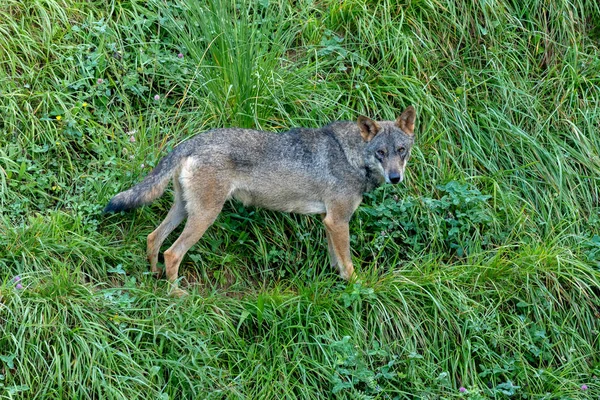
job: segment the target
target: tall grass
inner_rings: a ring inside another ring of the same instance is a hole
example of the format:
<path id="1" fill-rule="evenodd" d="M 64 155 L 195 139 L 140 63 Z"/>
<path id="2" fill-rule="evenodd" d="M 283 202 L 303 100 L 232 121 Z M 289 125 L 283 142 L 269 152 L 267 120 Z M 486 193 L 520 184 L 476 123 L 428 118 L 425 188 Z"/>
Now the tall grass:
<path id="1" fill-rule="evenodd" d="M 225 1 L 76 2 L 67 0 L 4 1 L 0 6 L 0 365 L 0 398 L 432 398 L 597 398 L 600 387 L 600 301 L 600 139 L 599 34 L 600 8 L 594 0 L 508 2 L 430 1 Z M 418 108 L 417 142 L 405 185 L 382 188 L 368 196 L 351 222 L 352 244 L 360 280 L 350 285 L 340 281 L 328 265 L 324 235 L 319 218 L 274 213 L 231 203 L 187 257 L 180 271 L 191 295 L 181 300 L 168 298 L 166 282 L 149 277 L 144 253 L 146 236 L 167 213 L 170 196 L 134 212 L 112 216 L 100 215 L 108 198 L 140 180 L 162 155 L 186 138 L 212 127 L 239 126 L 281 131 L 294 126 L 315 126 L 364 114 L 390 120 L 411 103 Z"/>

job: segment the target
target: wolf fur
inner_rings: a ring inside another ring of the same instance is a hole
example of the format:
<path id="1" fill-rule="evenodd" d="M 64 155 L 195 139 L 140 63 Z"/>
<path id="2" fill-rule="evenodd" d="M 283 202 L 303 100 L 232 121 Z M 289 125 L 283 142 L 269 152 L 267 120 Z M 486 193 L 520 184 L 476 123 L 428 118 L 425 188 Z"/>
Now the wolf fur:
<path id="1" fill-rule="evenodd" d="M 182 233 L 164 254 L 167 279 L 176 284 L 180 262 L 186 253 L 199 239 L 220 213 L 226 200 L 233 198 L 241 201 L 245 204 L 273 210 L 306 214 L 321 214 L 325 226 L 331 265 L 337 268 L 341 277 L 348 281 L 354 274 L 349 241 L 349 220 L 361 201 L 363 193 L 370 191 L 384 183 L 396 184 L 402 181 L 414 141 L 415 110 L 411 105 L 394 121 L 374 121 L 361 115 L 356 122 L 334 122 L 319 129 L 297 128 L 281 134 L 238 128 L 216 129 L 195 136 L 177 146 L 173 151 L 164 157 L 142 182 L 112 198 L 106 207 L 105 213 L 132 209 L 149 203 L 161 196 L 172 179 L 174 186 L 174 203 L 164 221 L 148 236 L 147 253 L 152 272 L 160 275 L 161 271 L 157 266 L 159 249 L 166 238 L 186 217 L 187 221 Z"/>

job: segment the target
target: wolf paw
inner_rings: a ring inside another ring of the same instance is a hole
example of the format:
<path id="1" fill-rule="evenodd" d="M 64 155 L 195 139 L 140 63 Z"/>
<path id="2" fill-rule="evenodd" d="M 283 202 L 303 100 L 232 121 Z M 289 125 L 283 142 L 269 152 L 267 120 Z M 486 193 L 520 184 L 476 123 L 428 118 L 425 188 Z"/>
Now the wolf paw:
<path id="1" fill-rule="evenodd" d="M 190 294 L 188 292 L 176 286 L 172 288 L 170 293 L 168 294 L 172 297 L 180 298 L 183 297 L 187 296 Z"/>
<path id="2" fill-rule="evenodd" d="M 356 274 L 354 272 L 354 268 L 351 266 L 347 268 L 341 268 L 340 271 L 340 277 L 345 280 L 348 281 L 352 281 L 356 278 Z"/>
<path id="3" fill-rule="evenodd" d="M 157 279 L 160 279 L 163 275 L 165 270 L 158 268 L 155 269 L 151 270 L 152 276 Z"/>

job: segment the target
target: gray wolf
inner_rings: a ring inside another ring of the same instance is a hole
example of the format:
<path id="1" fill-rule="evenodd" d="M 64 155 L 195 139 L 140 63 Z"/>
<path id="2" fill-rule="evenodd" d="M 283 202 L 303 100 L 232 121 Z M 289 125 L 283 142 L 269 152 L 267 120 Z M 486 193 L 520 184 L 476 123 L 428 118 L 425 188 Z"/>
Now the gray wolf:
<path id="1" fill-rule="evenodd" d="M 362 201 L 362 195 L 385 183 L 397 184 L 402 181 L 414 141 L 415 109 L 411 105 L 394 121 L 375 121 L 361 115 L 356 122 L 338 121 L 318 129 L 296 128 L 280 134 L 254 130 L 233 128 L 211 130 L 193 137 L 183 142 L 161 160 L 142 182 L 112 198 L 106 207 L 104 212 L 114 212 L 135 208 L 151 202 L 161 196 L 172 179 L 174 187 L 174 202 L 164 221 L 147 238 L 147 255 L 153 273 L 160 275 L 162 270 L 157 267 L 159 249 L 166 237 L 187 217 L 184 230 L 164 255 L 166 275 L 177 293 L 184 293 L 177 287 L 178 269 L 184 255 L 198 241 L 219 215 L 226 200 L 233 198 L 241 201 L 245 204 L 278 211 L 321 215 L 325 227 L 331 266 L 337 268 L 341 277 L 348 280 L 354 275 L 349 239 L 349 222 L 352 215 Z"/>

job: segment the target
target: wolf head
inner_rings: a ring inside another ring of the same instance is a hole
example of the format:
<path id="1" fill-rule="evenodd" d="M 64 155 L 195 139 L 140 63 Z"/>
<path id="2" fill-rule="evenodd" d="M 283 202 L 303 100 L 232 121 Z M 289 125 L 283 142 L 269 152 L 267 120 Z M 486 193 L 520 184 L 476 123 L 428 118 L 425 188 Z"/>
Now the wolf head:
<path id="1" fill-rule="evenodd" d="M 365 152 L 365 158 L 366 166 L 376 173 L 380 173 L 382 179 L 387 183 L 397 184 L 403 180 L 406 165 L 409 158 L 414 141 L 414 124 L 416 115 L 414 107 L 410 106 L 394 121 L 374 121 L 364 116 L 360 116 L 357 121 L 362 137 L 366 143 Z"/>

